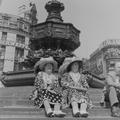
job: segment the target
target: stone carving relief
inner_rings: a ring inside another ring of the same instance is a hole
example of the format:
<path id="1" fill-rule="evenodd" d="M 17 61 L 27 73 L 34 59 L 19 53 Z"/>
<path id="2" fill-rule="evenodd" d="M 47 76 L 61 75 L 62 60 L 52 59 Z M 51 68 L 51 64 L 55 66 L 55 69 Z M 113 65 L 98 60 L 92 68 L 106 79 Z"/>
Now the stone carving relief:
<path id="1" fill-rule="evenodd" d="M 99 75 L 103 73 L 103 66 L 102 59 L 100 58 L 96 58 L 96 60 L 92 61 L 91 66 L 90 64 L 90 68 L 91 72 L 97 75 Z"/>

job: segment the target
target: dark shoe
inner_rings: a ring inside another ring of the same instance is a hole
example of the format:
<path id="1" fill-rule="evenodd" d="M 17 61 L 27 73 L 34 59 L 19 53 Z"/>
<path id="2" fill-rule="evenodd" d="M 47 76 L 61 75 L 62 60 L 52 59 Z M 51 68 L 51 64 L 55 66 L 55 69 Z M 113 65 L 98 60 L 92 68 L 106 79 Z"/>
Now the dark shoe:
<path id="1" fill-rule="evenodd" d="M 100 102 L 100 106 L 104 107 L 102 106 L 104 106 L 104 102 Z"/>
<path id="2" fill-rule="evenodd" d="M 115 106 L 112 106 L 111 109 L 111 116 L 114 117 L 120 117 L 120 114 L 118 112 L 119 108 Z"/>
<path id="3" fill-rule="evenodd" d="M 80 113 L 78 112 L 74 114 L 73 113 L 73 117 L 80 117 Z"/>
<path id="4" fill-rule="evenodd" d="M 111 115 L 113 117 L 120 117 L 120 113 L 119 115 L 117 112 L 112 112 Z"/>
<path id="5" fill-rule="evenodd" d="M 66 115 L 67 114 L 61 111 L 58 112 L 54 112 L 54 116 L 57 117 L 65 117 Z"/>
<path id="6" fill-rule="evenodd" d="M 80 117 L 88 117 L 88 112 L 86 111 L 82 112 L 84 111 L 80 111 Z"/>
<path id="7" fill-rule="evenodd" d="M 84 118 L 88 117 L 88 113 L 87 112 L 85 113 L 80 114 L 81 117 L 86 117 Z"/>
<path id="8" fill-rule="evenodd" d="M 47 115 L 45 116 L 50 117 L 54 117 L 54 116 L 53 112 L 50 112 L 45 114 Z"/>

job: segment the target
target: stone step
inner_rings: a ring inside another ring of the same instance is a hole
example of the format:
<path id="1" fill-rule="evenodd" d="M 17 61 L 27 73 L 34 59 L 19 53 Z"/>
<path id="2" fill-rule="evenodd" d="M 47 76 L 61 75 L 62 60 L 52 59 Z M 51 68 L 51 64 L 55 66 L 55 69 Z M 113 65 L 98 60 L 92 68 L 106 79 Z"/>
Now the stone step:
<path id="1" fill-rule="evenodd" d="M 35 116 L 37 115 L 21 115 L 23 116 L 19 115 L 13 115 L 15 116 L 6 115 L 0 115 L 0 120 L 62 120 L 60 119 L 69 120 L 119 120 L 120 118 L 114 118 L 110 116 L 90 116 L 87 118 L 74 118 L 71 116 L 67 116 L 63 118 L 55 118 L 57 117 L 52 118 L 48 118 L 43 115 Z"/>
<path id="2" fill-rule="evenodd" d="M 45 113 L 43 108 L 39 109 L 34 107 L 33 104 L 33 102 L 28 99 L 32 92 L 33 88 L 34 87 L 29 86 L 27 87 L 18 87 L 4 88 L 0 89 L 0 120 L 51 120 L 61 120 L 61 118 L 49 118 L 45 117 Z M 93 108 L 89 110 L 89 117 L 87 118 L 73 118 L 72 114 L 72 110 L 70 109 L 71 108 L 62 110 L 67 113 L 66 117 L 62 119 L 67 120 L 79 120 L 77 119 L 84 120 L 119 120 L 119 118 L 114 118 L 110 116 L 111 114 L 110 109 L 108 109 L 101 107 L 99 103 L 101 99 L 102 94 L 102 90 L 100 89 L 92 89 L 90 88 L 89 92 L 88 92 L 92 101 L 94 105 L 94 107 Z"/>
<path id="3" fill-rule="evenodd" d="M 28 97 L 30 95 L 31 95 L 32 92 L 34 88 L 31 86 L 26 86 L 22 87 L 12 87 L 0 88 L 0 97 L 15 97 L 13 98 L 17 97 L 15 98 L 20 98 L 20 99 Z"/>
<path id="4" fill-rule="evenodd" d="M 27 98 L 30 94 L 31 96 L 32 90 L 33 92 L 34 87 L 30 86 L 27 86 L 23 87 L 14 87 L 0 88 L 0 97 L 13 97 L 16 98 L 14 97 L 19 98 L 21 99 L 22 98 Z M 94 89 L 90 88 L 88 92 L 90 95 L 101 95 L 102 93 L 102 89 Z"/>
<path id="5" fill-rule="evenodd" d="M 88 92 L 91 94 L 101 94 L 102 93 L 102 89 L 91 88 L 90 87 Z"/>
<path id="6" fill-rule="evenodd" d="M 21 98 L 16 96 L 0 96 L 0 100 L 11 100 L 12 102 L 13 98 L 15 100 L 29 100 L 29 96 L 31 95 L 26 95 L 25 97 L 21 96 Z M 102 97 L 102 94 L 89 94 L 90 98 L 94 100 L 98 100 L 97 101 Z"/>
<path id="7" fill-rule="evenodd" d="M 0 88 L 0 106 L 12 106 L 16 105 L 27 106 L 33 106 L 33 102 L 31 101 L 29 101 L 29 96 L 31 95 L 34 88 L 33 86 L 27 86 L 23 87 L 12 87 L 4 88 Z M 101 99 L 102 94 L 102 90 L 100 89 L 92 89 L 90 88 L 89 92 L 88 92 L 93 103 L 94 104 L 98 106 L 99 106 L 99 103 Z"/>
<path id="8" fill-rule="evenodd" d="M 18 107 L 17 106 L 13 107 L 1 107 L 0 110 L 0 115 L 41 115 L 45 114 L 44 109 L 45 108 L 40 108 L 40 109 L 33 107 L 20 107 L 22 106 Z M 92 116 L 98 116 L 100 115 L 103 116 L 101 115 L 108 116 L 110 115 L 110 109 L 108 109 L 100 107 L 96 107 L 96 108 L 89 109 L 89 115 Z M 68 114 L 66 115 L 71 115 L 72 113 L 72 109 L 68 108 L 70 109 L 63 109 L 64 112 Z"/>
<path id="9" fill-rule="evenodd" d="M 31 106 L 29 107 L 34 106 L 34 101 L 31 101 L 27 99 L 26 100 L 12 99 L 0 99 L 0 107 L 9 106 L 24 106 L 22 107 L 27 106 Z M 99 108 L 100 104 L 100 99 L 99 101 L 97 100 L 92 100 L 91 98 L 93 106 L 98 106 Z"/>

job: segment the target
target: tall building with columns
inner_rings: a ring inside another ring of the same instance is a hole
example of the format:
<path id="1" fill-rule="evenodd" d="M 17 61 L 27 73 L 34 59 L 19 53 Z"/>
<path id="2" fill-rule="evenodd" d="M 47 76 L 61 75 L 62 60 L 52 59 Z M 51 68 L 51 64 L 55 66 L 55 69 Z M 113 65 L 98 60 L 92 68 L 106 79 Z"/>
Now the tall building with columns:
<path id="1" fill-rule="evenodd" d="M 90 55 L 89 64 L 89 70 L 93 73 L 94 73 L 99 76 L 102 77 L 103 77 L 110 71 L 112 71 L 116 62 L 120 62 L 120 39 L 110 39 L 103 41 L 100 45 L 97 50 L 96 50 Z"/>
<path id="2" fill-rule="evenodd" d="M 23 67 L 19 62 L 25 58 L 28 53 L 28 48 L 30 33 L 29 34 L 30 21 L 28 19 L 13 15 L 8 14 L 0 13 L 0 71 L 6 72 L 10 71 L 14 71 L 23 69 Z"/>

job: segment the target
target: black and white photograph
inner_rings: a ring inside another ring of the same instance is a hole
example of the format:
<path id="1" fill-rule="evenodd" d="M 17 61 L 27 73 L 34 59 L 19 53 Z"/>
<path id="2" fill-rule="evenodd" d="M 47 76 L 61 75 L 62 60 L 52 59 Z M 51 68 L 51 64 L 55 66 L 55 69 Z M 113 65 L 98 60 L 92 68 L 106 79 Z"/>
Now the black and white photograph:
<path id="1" fill-rule="evenodd" d="M 120 0 L 0 0 L 0 120 L 120 120 Z"/>

